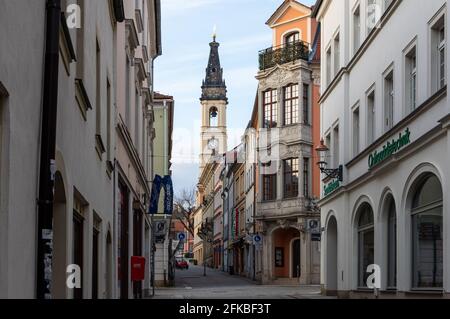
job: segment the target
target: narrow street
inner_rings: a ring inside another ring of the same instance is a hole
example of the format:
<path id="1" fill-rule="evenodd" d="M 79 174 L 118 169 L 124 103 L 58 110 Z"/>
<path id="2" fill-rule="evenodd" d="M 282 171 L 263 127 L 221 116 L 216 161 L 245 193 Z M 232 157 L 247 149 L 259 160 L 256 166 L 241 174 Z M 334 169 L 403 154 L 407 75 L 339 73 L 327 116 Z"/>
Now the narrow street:
<path id="1" fill-rule="evenodd" d="M 290 286 L 269 286 L 259 285 L 249 279 L 237 276 L 232 276 L 217 270 L 207 268 L 207 277 L 203 276 L 203 267 L 190 265 L 189 270 L 176 270 L 176 286 L 172 288 L 157 288 L 154 299 L 250 299 L 317 299 L 326 298 L 320 295 L 320 286 L 315 286 L 296 287 Z"/>

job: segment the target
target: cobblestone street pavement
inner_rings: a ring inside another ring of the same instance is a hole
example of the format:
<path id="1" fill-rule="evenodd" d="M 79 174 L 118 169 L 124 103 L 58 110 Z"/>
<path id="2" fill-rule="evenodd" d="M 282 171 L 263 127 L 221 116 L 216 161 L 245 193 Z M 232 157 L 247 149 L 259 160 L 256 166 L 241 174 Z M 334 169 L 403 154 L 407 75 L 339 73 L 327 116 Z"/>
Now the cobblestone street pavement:
<path id="1" fill-rule="evenodd" d="M 203 276 L 203 268 L 191 265 L 189 270 L 176 270 L 176 286 L 172 288 L 157 288 L 154 299 L 318 299 L 327 298 L 320 295 L 320 286 L 303 286 L 301 287 L 269 285 L 271 286 L 259 285 L 249 279 L 237 276 L 231 276 L 225 273 L 207 268 L 207 277 Z"/>

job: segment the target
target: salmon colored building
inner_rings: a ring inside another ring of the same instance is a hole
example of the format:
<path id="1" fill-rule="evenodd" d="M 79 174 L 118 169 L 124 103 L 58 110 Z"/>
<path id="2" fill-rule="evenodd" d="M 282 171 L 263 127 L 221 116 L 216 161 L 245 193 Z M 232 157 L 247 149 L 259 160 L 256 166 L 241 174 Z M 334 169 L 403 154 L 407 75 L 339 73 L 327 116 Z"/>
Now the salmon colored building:
<path id="1" fill-rule="evenodd" d="M 320 195 L 320 173 L 316 164 L 315 147 L 320 144 L 320 111 L 318 103 L 320 88 L 320 49 L 318 24 L 311 16 L 312 8 L 292 0 L 285 0 L 266 23 L 272 30 L 272 47 L 259 52 L 259 71 L 256 77 L 259 82 L 258 93 L 258 112 L 259 134 L 258 157 L 259 161 L 258 178 L 257 210 L 256 215 L 257 229 L 263 238 L 261 261 L 262 266 L 259 276 L 263 283 L 298 284 L 320 284 L 320 223 L 320 214 L 314 202 Z"/>

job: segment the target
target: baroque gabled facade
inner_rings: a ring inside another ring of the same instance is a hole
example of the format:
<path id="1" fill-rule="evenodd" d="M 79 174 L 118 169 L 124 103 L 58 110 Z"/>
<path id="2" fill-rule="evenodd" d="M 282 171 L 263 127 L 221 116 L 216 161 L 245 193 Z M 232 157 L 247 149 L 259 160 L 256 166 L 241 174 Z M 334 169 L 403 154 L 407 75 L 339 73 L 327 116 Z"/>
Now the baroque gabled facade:
<path id="1" fill-rule="evenodd" d="M 319 110 L 316 103 L 319 88 L 318 80 L 320 65 L 315 54 L 311 54 L 312 45 L 317 29 L 317 23 L 311 17 L 311 8 L 296 1 L 285 1 L 267 22 L 273 33 L 273 46 L 259 53 L 260 70 L 256 77 L 259 82 L 258 91 L 258 133 L 259 186 L 256 217 L 258 229 L 264 236 L 262 258 L 262 283 L 278 282 L 283 283 L 319 284 L 320 268 L 319 243 L 312 240 L 310 222 L 317 223 L 320 214 L 313 208 L 313 198 L 319 197 L 317 169 L 315 165 L 314 145 L 318 142 Z"/>

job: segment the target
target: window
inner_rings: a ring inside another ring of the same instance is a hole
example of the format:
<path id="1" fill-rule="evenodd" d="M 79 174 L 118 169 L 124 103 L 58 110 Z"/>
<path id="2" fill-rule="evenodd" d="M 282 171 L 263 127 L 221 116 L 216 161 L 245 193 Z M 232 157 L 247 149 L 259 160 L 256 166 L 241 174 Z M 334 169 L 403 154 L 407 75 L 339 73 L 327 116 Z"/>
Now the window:
<path id="1" fill-rule="evenodd" d="M 359 107 L 358 107 L 353 110 L 353 130 L 352 134 L 353 142 L 353 155 L 356 156 L 359 154 L 360 150 L 360 120 Z"/>
<path id="2" fill-rule="evenodd" d="M 298 123 L 298 112 L 299 114 L 298 105 L 299 101 L 298 90 L 299 87 L 298 84 L 291 84 L 293 85 L 286 86 L 284 89 L 284 105 L 285 125 L 289 125 Z"/>
<path id="3" fill-rule="evenodd" d="M 329 148 L 330 148 L 332 144 L 331 143 L 331 133 L 328 133 L 325 138 L 325 145 Z M 331 153 L 330 152 L 329 150 L 327 153 L 327 157 L 329 158 Z M 329 159 L 327 159 L 328 164 L 329 163 Z"/>
<path id="4" fill-rule="evenodd" d="M 125 77 L 126 75 L 125 84 L 126 103 L 125 108 L 126 108 L 125 113 L 125 123 L 128 129 L 130 130 L 131 126 L 131 113 L 130 115 L 131 108 L 130 104 L 131 94 L 131 85 L 130 80 L 131 82 L 130 75 L 130 61 L 128 55 L 126 58 L 126 64 Z"/>
<path id="5" fill-rule="evenodd" d="M 432 53 L 431 51 L 432 66 L 431 70 L 432 77 L 432 87 L 434 92 L 442 88 L 446 85 L 446 36 L 445 19 L 445 15 L 441 15 L 434 23 L 431 28 L 431 45 Z"/>
<path id="6" fill-rule="evenodd" d="M 294 43 L 299 42 L 300 38 L 300 33 L 298 32 L 293 32 L 289 34 L 285 37 L 285 43 L 286 45 Z"/>
<path id="7" fill-rule="evenodd" d="M 263 175 L 263 200 L 266 201 L 276 200 L 276 185 L 277 185 L 276 181 L 277 175 L 275 174 L 271 174 L 273 175 Z"/>
<path id="8" fill-rule="evenodd" d="M 97 39 L 96 44 L 96 133 L 97 135 L 101 135 L 101 58 L 100 45 Z"/>
<path id="9" fill-rule="evenodd" d="M 393 71 L 391 71 L 384 77 L 384 131 L 386 132 L 390 130 L 393 126 L 394 118 L 394 78 Z"/>
<path id="10" fill-rule="evenodd" d="M 218 109 L 216 107 L 212 107 L 209 112 L 209 126 L 212 127 L 217 127 L 218 125 Z"/>
<path id="11" fill-rule="evenodd" d="M 359 4 L 355 10 L 354 9 L 353 16 L 353 50 L 354 54 L 357 52 L 360 46 L 361 40 L 361 19 L 360 12 L 360 8 Z"/>
<path id="12" fill-rule="evenodd" d="M 303 122 L 305 125 L 309 125 L 310 123 L 309 113 L 310 103 L 309 95 L 310 95 L 309 85 L 307 84 L 303 84 Z"/>
<path id="13" fill-rule="evenodd" d="M 338 73 L 340 68 L 340 36 L 338 32 L 334 40 L 334 75 L 335 77 Z"/>
<path id="14" fill-rule="evenodd" d="M 272 128 L 277 127 L 278 115 L 278 96 L 277 91 L 276 89 L 272 89 L 265 92 L 264 93 L 264 127 L 267 128 Z"/>
<path id="15" fill-rule="evenodd" d="M 417 188 L 412 199 L 412 233 L 413 267 L 413 288 L 430 289 L 443 287 L 443 194 L 441 184 L 436 176 L 431 174 L 422 179 Z"/>
<path id="16" fill-rule="evenodd" d="M 367 144 L 369 145 L 373 143 L 375 139 L 376 133 L 376 122 L 375 95 L 375 91 L 371 91 L 367 97 Z"/>
<path id="17" fill-rule="evenodd" d="M 2 165 L 1 165 L 3 146 L 2 147 L 3 140 L 2 131 L 3 121 L 2 117 L 3 105 L 4 101 L 3 100 L 3 92 L 2 90 L 3 86 L 1 82 L 0 83 L 0 182 L 2 179 L 1 180 L 2 174 Z M 0 199 L 1 200 L 2 195 L 1 197 L 0 195 Z M 1 189 L 0 187 L 0 189 L 1 192 Z M 1 187 L 1 185 L 0 186 Z"/>
<path id="18" fill-rule="evenodd" d="M 327 86 L 330 85 L 332 76 L 331 75 L 331 46 L 326 52 L 326 74 L 325 74 Z"/>
<path id="19" fill-rule="evenodd" d="M 339 166 L 340 162 L 340 144 L 339 127 L 337 124 L 333 130 L 333 148 L 332 146 L 333 152 L 333 164 L 335 168 Z"/>
<path id="20" fill-rule="evenodd" d="M 388 202 L 388 251 L 388 280 L 387 287 L 390 289 L 395 289 L 397 286 L 397 223 L 395 203 L 393 198 L 391 197 Z"/>
<path id="21" fill-rule="evenodd" d="M 298 191 L 299 181 L 299 158 L 283 160 L 284 182 L 284 198 L 293 198 L 298 197 L 299 193 Z"/>
<path id="22" fill-rule="evenodd" d="M 303 161 L 303 190 L 304 194 L 303 194 L 305 198 L 309 198 L 310 196 L 310 192 L 309 181 L 310 177 L 309 174 L 310 166 L 310 162 L 309 158 L 304 158 Z"/>
<path id="23" fill-rule="evenodd" d="M 393 0 L 384 0 L 384 6 L 383 10 L 386 11 L 390 6 L 391 5 Z"/>
<path id="24" fill-rule="evenodd" d="M 375 27 L 380 17 L 380 9 L 378 3 L 377 5 L 377 0 L 368 0 L 367 3 L 367 34 L 370 34 L 371 32 Z"/>
<path id="25" fill-rule="evenodd" d="M 136 87 L 135 94 L 135 108 L 134 113 L 135 117 L 134 124 L 134 143 L 135 147 L 139 154 L 139 149 L 140 141 L 139 143 L 140 133 L 140 121 L 139 116 L 141 111 L 140 104 L 140 98 L 139 91 Z"/>
<path id="26" fill-rule="evenodd" d="M 366 283 L 369 275 L 370 275 L 367 271 L 368 266 L 374 264 L 374 220 L 372 208 L 366 202 L 360 209 L 358 223 L 357 227 L 358 239 L 358 267 L 359 271 L 358 282 L 358 286 L 361 288 L 366 288 L 367 284 Z"/>
<path id="27" fill-rule="evenodd" d="M 112 151 L 111 147 L 112 141 L 111 135 L 113 134 L 112 129 L 112 108 L 111 97 L 112 99 L 111 92 L 111 86 L 110 81 L 111 80 L 107 79 L 106 95 L 107 103 L 106 108 L 107 106 L 107 120 L 107 127 L 106 125 L 107 133 L 107 160 L 111 162 L 112 156 Z"/>
<path id="28" fill-rule="evenodd" d="M 416 108 L 417 104 L 417 66 L 416 47 L 414 46 L 407 54 L 405 58 L 405 64 L 406 76 L 405 83 L 406 93 L 405 91 L 406 98 L 407 108 L 410 113 Z"/>
<path id="29" fill-rule="evenodd" d="M 76 29 L 76 75 L 78 79 L 82 79 L 83 78 L 84 68 L 84 31 L 85 29 L 83 23 L 84 25 L 84 0 L 78 0 L 78 5 L 80 9 L 80 16 L 81 20 L 80 25 L 81 27 Z"/>
<path id="30" fill-rule="evenodd" d="M 438 71 L 439 76 L 438 81 L 439 79 L 439 88 L 443 88 L 445 84 L 446 80 L 445 67 L 445 26 L 442 26 L 440 30 L 439 31 L 439 43 L 438 47 L 439 65 L 438 63 L 439 73 Z"/>

